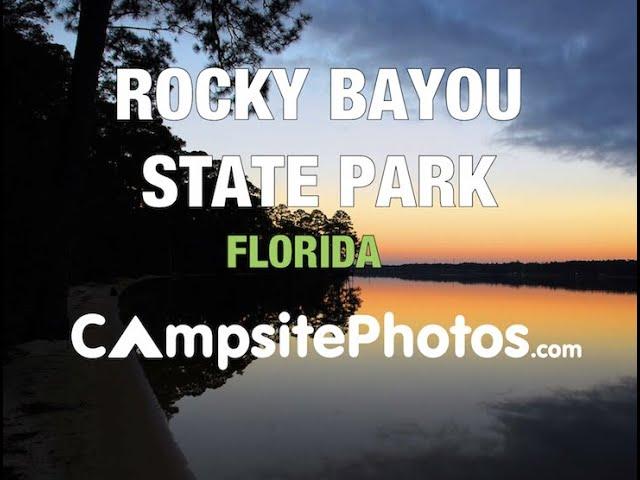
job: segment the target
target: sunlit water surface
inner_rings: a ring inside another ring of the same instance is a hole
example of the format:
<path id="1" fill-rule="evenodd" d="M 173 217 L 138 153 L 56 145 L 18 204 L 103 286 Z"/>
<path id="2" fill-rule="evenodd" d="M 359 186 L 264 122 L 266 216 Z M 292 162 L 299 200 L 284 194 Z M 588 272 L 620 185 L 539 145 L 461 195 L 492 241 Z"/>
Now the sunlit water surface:
<path id="1" fill-rule="evenodd" d="M 184 397 L 176 403 L 178 410 L 169 425 L 196 476 L 201 479 L 340 478 L 468 478 L 469 468 L 477 469 L 475 478 L 511 476 L 510 463 L 521 469 L 544 469 L 544 462 L 557 462 L 553 471 L 572 468 L 579 459 L 554 459 L 557 441 L 571 444 L 575 455 L 589 457 L 589 448 L 603 449 L 587 439 L 589 435 L 609 435 L 605 442 L 627 446 L 632 440 L 627 422 L 635 421 L 635 395 L 636 359 L 636 295 L 484 285 L 356 278 L 351 282 L 360 289 L 361 305 L 358 312 L 382 318 L 385 311 L 395 312 L 396 322 L 410 325 L 416 332 L 427 323 L 449 325 L 456 314 L 463 313 L 471 326 L 490 322 L 502 328 L 516 322 L 529 326 L 529 343 L 581 343 L 584 358 L 564 360 L 455 358 L 451 353 L 440 359 L 384 357 L 381 342 L 363 349 L 359 358 L 323 359 L 311 350 L 307 359 L 274 357 L 254 361 L 225 384 L 196 397 Z M 630 467 L 630 450 L 615 459 L 624 477 Z M 460 472 L 451 466 L 469 464 Z M 595 469 L 586 466 L 586 479 Z M 618 446 L 610 455 L 620 455 Z"/>

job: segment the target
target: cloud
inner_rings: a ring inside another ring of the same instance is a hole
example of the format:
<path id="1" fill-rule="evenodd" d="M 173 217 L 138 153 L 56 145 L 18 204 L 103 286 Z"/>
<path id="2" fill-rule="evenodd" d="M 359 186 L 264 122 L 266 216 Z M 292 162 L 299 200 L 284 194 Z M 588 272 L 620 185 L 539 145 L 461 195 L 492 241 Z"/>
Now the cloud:
<path id="1" fill-rule="evenodd" d="M 530 146 L 581 159 L 589 159 L 635 171 L 637 160 L 636 108 L 637 90 L 636 4 L 634 0 L 620 0 L 604 3 L 594 0 L 542 0 L 535 2 L 514 2 L 510 0 L 479 0 L 472 2 L 461 0 L 408 2 L 369 2 L 333 0 L 325 2 L 309 2 L 303 7 L 315 17 L 305 38 L 305 44 L 312 45 L 315 52 L 323 51 L 326 58 L 335 65 L 355 65 L 365 68 L 420 66 L 424 68 L 470 66 L 477 68 L 518 66 L 522 67 L 522 110 L 520 116 L 504 130 L 501 139 L 512 144 Z"/>

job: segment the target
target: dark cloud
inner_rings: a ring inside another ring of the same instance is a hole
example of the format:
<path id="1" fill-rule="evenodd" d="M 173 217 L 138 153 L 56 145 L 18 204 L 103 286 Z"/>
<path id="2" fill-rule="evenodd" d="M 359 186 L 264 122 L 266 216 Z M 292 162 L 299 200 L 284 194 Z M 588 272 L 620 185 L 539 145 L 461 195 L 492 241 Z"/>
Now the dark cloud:
<path id="1" fill-rule="evenodd" d="M 335 52 L 334 64 L 357 65 L 363 68 L 425 66 L 472 66 L 477 68 L 519 66 L 523 69 L 523 94 L 521 115 L 504 131 L 503 139 L 511 143 L 553 150 L 572 157 L 592 159 L 635 171 L 637 159 L 636 109 L 637 87 L 636 4 L 634 0 L 615 0 L 603 3 L 596 0 L 541 0 L 534 2 L 515 2 L 511 0 L 479 0 L 472 2 L 461 0 L 411 2 L 367 2 L 335 0 L 324 2 L 308 2 L 305 7 L 314 17 L 309 33 L 313 45 Z"/>

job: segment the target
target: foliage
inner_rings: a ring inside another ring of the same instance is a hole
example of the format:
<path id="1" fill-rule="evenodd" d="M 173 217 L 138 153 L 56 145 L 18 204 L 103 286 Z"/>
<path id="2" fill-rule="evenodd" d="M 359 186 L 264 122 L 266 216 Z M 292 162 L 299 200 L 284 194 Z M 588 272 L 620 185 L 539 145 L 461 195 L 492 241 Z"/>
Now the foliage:
<path id="1" fill-rule="evenodd" d="M 106 96 L 97 100 L 95 129 L 89 143 L 87 193 L 74 201 L 82 204 L 82 216 L 74 219 L 71 280 L 75 283 L 124 276 L 221 272 L 226 260 L 226 234 L 241 232 L 260 234 L 265 238 L 274 233 L 340 233 L 355 235 L 348 215 L 341 211 L 329 219 L 319 210 L 310 213 L 275 209 L 283 218 L 279 219 L 269 210 L 261 208 L 241 209 L 236 207 L 192 209 L 182 202 L 165 211 L 143 207 L 140 194 L 146 187 L 142 175 L 142 162 L 152 154 L 163 153 L 173 157 L 203 152 L 185 152 L 185 141 L 174 135 L 161 120 L 116 122 L 113 102 Z M 45 29 L 50 1 L 8 0 L 3 3 L 3 66 L 5 84 L 11 93 L 5 99 L 3 137 L 5 224 L 4 242 L 5 290 L 10 302 L 5 302 L 5 330 L 10 332 L 13 340 L 42 336 L 47 317 L 51 316 L 50 300 L 61 292 L 51 287 L 58 281 L 52 272 L 61 255 L 61 244 L 51 237 L 58 227 L 58 199 L 68 187 L 56 153 L 60 150 L 72 73 L 72 58 L 63 46 L 52 44 Z M 148 57 L 141 42 L 139 50 L 123 36 L 122 47 L 130 57 Z M 206 177 L 205 190 L 216 182 L 216 169 Z M 181 198 L 187 198 L 185 179 L 175 178 L 180 182 Z M 260 189 L 250 184 L 250 191 L 258 203 Z"/>
<path id="2" fill-rule="evenodd" d="M 285 205 L 282 204 L 269 210 L 269 217 L 274 226 L 278 231 L 302 235 L 311 235 L 315 236 L 326 235 L 348 235 L 355 239 L 356 237 L 352 222 L 348 214 L 342 210 L 336 211 L 332 218 L 328 218 L 320 209 L 315 209 L 310 212 L 300 209 L 292 211 Z"/>
<path id="3" fill-rule="evenodd" d="M 50 14 L 55 4 L 54 0 L 3 0 L 2 5 L 3 32 L 11 32 L 15 35 L 24 39 L 28 39 L 41 44 L 49 40 L 49 36 L 46 32 L 45 28 L 51 18 Z"/>
<path id="4" fill-rule="evenodd" d="M 236 67 L 245 67 L 255 70 L 262 62 L 265 55 L 279 53 L 298 39 L 304 27 L 310 20 L 310 16 L 298 11 L 299 0 L 204 0 L 113 0 L 111 4 L 102 70 L 100 93 L 113 92 L 113 73 L 117 67 L 143 68 L 149 71 L 153 78 L 174 60 L 172 44 L 181 41 L 190 41 L 194 51 L 205 53 L 211 65 L 230 70 Z M 56 16 L 65 23 L 67 29 L 77 33 L 81 1 L 76 0 L 62 2 L 56 10 Z"/>

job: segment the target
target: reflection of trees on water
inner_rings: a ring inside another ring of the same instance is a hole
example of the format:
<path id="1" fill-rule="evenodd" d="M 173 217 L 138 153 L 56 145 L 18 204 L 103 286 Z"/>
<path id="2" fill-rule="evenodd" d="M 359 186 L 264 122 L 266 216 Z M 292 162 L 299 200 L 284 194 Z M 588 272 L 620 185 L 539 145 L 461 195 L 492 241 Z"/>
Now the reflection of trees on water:
<path id="1" fill-rule="evenodd" d="M 480 437 L 453 424 L 434 432 L 428 432 L 417 425 L 394 426 L 383 431 L 384 438 L 391 445 L 401 444 L 408 438 L 416 440 L 420 446 L 410 451 L 393 454 L 378 451 L 349 464 L 328 466 L 320 477 L 335 479 L 385 479 L 389 478 L 449 480 L 484 479 L 556 479 L 607 480 L 636 478 L 636 428 L 637 382 L 635 378 L 621 380 L 614 384 L 600 385 L 587 391 L 561 391 L 545 396 L 521 400 L 510 400 L 491 404 L 488 408 L 498 435 L 494 438 Z"/>
<path id="2" fill-rule="evenodd" d="M 204 278 L 187 278 L 179 280 L 158 279 L 148 280 L 134 285 L 123 292 L 120 302 L 121 318 L 127 319 L 137 314 L 159 345 L 164 345 L 165 325 L 182 323 L 191 325 L 205 323 L 215 331 L 217 325 L 238 323 L 249 329 L 261 323 L 279 324 L 278 315 L 281 311 L 289 311 L 294 321 L 297 315 L 303 314 L 308 317 L 310 325 L 316 327 L 324 323 L 333 323 L 345 327 L 348 317 L 356 311 L 360 304 L 359 289 L 353 287 L 348 279 L 309 278 L 302 275 L 275 274 Z M 236 360 L 230 359 L 228 369 L 222 372 L 217 368 L 215 352 L 213 358 L 205 359 L 196 351 L 196 355 L 190 359 L 179 356 L 173 359 L 143 360 L 143 365 L 146 373 L 162 407 L 169 416 L 176 412 L 175 402 L 186 395 L 195 396 L 202 394 L 208 389 L 220 387 L 235 374 L 242 374 L 244 370 L 255 358 L 250 353 Z"/>

